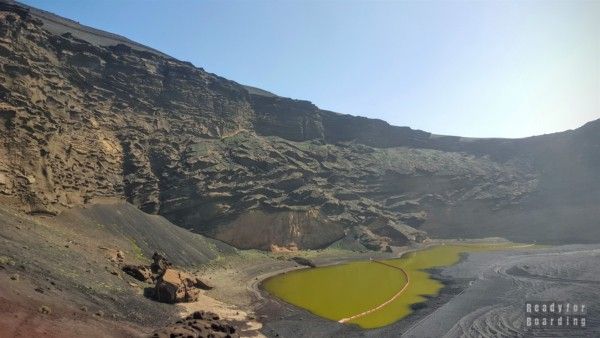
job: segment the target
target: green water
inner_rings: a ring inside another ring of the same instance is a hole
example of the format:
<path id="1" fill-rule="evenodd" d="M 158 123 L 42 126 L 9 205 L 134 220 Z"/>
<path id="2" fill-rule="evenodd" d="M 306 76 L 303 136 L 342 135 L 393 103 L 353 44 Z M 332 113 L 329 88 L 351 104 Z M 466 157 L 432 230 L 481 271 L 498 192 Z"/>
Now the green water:
<path id="1" fill-rule="evenodd" d="M 406 279 L 402 271 L 386 265 L 367 261 L 361 261 L 333 266 L 300 270 L 276 276 L 265 281 L 264 286 L 267 291 L 287 302 L 306 309 L 319 316 L 336 321 L 355 315 L 374 308 L 390 299 L 404 287 Z M 412 312 L 410 305 L 426 301 L 425 296 L 437 296 L 443 285 L 423 270 L 432 268 L 449 266 L 458 263 L 461 253 L 505 249 L 513 247 L 512 243 L 497 244 L 440 245 L 409 253 L 398 259 L 384 260 L 388 264 L 403 269 L 408 275 L 410 282 L 408 286 L 400 296 L 382 308 L 350 322 L 365 328 L 375 328 L 385 326 L 405 317 Z"/>

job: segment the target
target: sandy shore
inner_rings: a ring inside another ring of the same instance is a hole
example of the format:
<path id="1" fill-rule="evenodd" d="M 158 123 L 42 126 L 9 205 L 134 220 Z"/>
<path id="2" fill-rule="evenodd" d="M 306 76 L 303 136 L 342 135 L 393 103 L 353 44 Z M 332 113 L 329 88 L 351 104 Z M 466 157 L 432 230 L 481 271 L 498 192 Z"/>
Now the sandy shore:
<path id="1" fill-rule="evenodd" d="M 318 317 L 305 310 L 286 303 L 268 294 L 261 286 L 264 281 L 274 276 L 294 270 L 307 268 L 289 260 L 292 256 L 299 255 L 310 259 L 319 266 L 328 266 L 369 259 L 385 259 L 398 258 L 407 253 L 443 243 L 454 243 L 455 241 L 439 240 L 409 247 L 395 247 L 392 253 L 376 252 L 356 252 L 332 249 L 291 253 L 281 253 L 277 254 L 254 251 L 243 251 L 238 255 L 225 257 L 202 267 L 200 273 L 204 275 L 209 283 L 217 286 L 212 290 L 205 292 L 205 299 L 186 305 L 181 314 L 186 314 L 196 308 L 202 308 L 215 312 L 228 319 L 242 325 L 244 334 L 250 336 L 257 336 L 259 331 L 269 336 L 277 336 L 277 332 L 270 328 L 271 323 L 280 321 L 290 315 L 304 314 L 298 322 L 302 323 L 305 317 L 310 321 L 317 321 L 321 326 L 321 321 L 357 332 L 365 331 L 353 325 L 344 325 Z M 402 322 L 409 324 L 428 314 L 433 305 L 438 303 L 446 294 L 451 295 L 457 291 L 452 287 L 445 287 L 441 292 L 440 297 L 433 298 L 426 302 L 427 306 L 417 309 L 412 317 Z"/>

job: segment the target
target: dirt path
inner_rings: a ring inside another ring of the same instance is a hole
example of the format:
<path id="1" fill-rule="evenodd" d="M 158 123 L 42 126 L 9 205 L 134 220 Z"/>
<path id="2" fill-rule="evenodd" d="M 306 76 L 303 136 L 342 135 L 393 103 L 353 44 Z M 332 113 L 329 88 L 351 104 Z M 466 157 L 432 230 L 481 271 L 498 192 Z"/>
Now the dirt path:
<path id="1" fill-rule="evenodd" d="M 360 313 L 353 316 L 341 319 L 337 322 L 341 323 L 345 323 L 352 320 L 365 316 L 379 310 L 392 302 L 398 298 L 407 289 L 410 284 L 410 280 L 409 276 L 404 269 L 388 264 L 384 262 L 375 260 L 374 263 L 378 263 L 387 266 L 401 271 L 404 275 L 406 279 L 406 282 L 402 289 L 400 290 L 389 299 L 383 303 L 375 307 Z"/>

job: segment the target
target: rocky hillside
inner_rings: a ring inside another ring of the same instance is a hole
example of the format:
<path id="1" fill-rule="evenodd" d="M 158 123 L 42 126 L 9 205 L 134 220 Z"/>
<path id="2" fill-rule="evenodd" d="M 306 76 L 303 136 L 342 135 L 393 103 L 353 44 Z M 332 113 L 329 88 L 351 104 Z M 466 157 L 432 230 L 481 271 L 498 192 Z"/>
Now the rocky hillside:
<path id="1" fill-rule="evenodd" d="M 243 248 L 321 248 L 338 241 L 377 250 L 421 240 L 427 235 L 454 237 L 504 236 L 515 240 L 568 241 L 600 241 L 600 184 L 595 174 L 600 171 L 600 121 L 595 121 L 575 131 L 516 140 L 472 139 L 438 136 L 404 127 L 395 127 L 381 121 L 323 111 L 310 102 L 283 98 L 256 88 L 246 87 L 117 36 L 88 28 L 50 14 L 0 1 L 0 193 L 17 201 L 29 213 L 56 214 L 67 208 L 108 198 L 123 198 L 148 213 L 160 214 L 178 225 Z"/>

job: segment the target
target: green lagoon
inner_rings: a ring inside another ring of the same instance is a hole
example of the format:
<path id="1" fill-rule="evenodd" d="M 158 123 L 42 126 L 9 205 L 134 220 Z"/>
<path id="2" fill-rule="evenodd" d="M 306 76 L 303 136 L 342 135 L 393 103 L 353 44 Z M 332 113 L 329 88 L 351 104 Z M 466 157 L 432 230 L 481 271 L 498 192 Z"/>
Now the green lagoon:
<path id="1" fill-rule="evenodd" d="M 305 309 L 319 316 L 333 320 L 356 324 L 365 329 L 385 326 L 404 318 L 412 312 L 411 305 L 424 302 L 426 297 L 437 296 L 444 285 L 433 278 L 424 270 L 433 268 L 451 266 L 459 261 L 461 253 L 509 249 L 517 246 L 513 243 L 492 244 L 485 243 L 483 244 L 439 245 L 407 253 L 400 258 L 381 261 L 362 261 L 310 269 L 304 269 L 279 275 L 264 281 L 264 287 L 268 292 L 289 303 Z"/>

